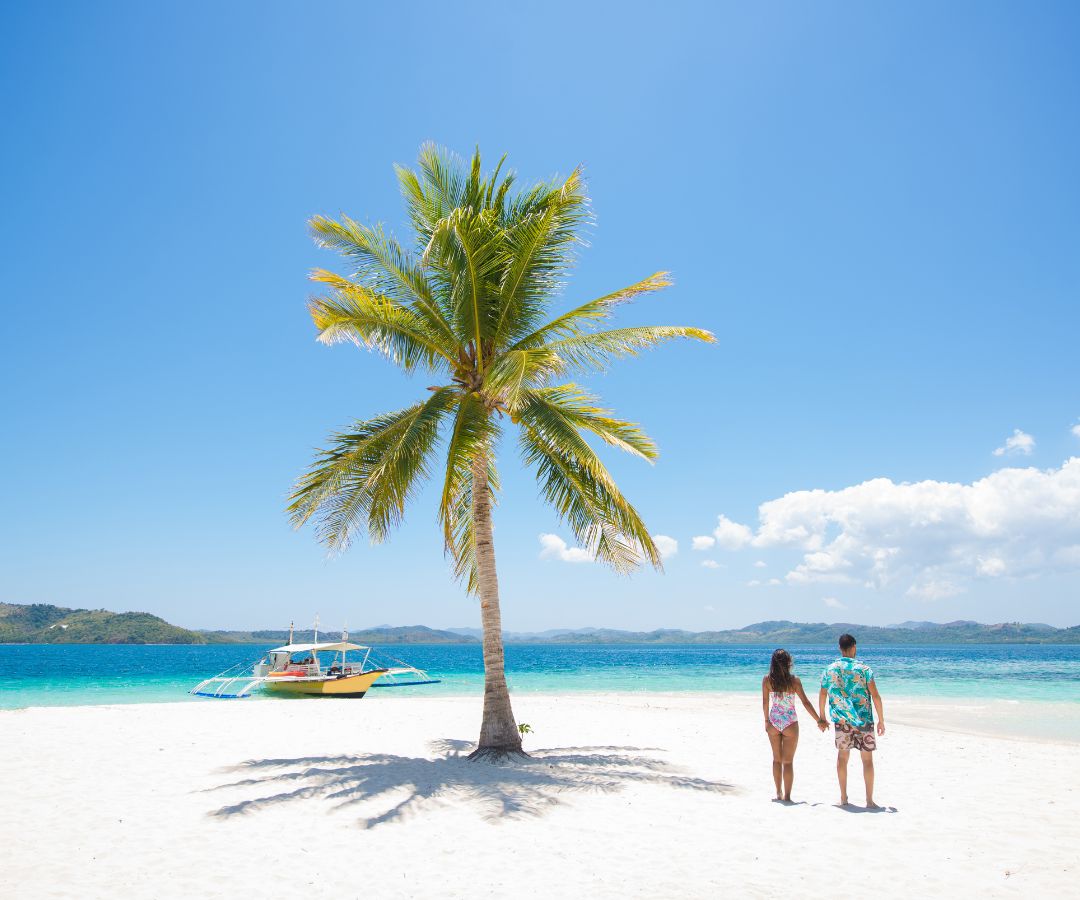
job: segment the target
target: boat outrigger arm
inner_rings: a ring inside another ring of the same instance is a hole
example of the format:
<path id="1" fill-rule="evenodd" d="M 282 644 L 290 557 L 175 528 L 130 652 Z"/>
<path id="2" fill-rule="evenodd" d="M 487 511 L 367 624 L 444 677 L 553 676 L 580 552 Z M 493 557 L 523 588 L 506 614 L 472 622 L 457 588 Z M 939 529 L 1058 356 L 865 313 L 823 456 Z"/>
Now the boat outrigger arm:
<path id="1" fill-rule="evenodd" d="M 395 659 L 388 658 L 394 665 L 381 666 L 376 663 L 371 647 L 342 641 L 315 643 L 291 643 L 271 650 L 257 664 L 240 663 L 211 678 L 205 679 L 189 692 L 193 695 L 218 699 L 240 699 L 250 696 L 253 691 L 264 686 L 275 692 L 294 694 L 361 697 L 369 687 L 398 687 L 439 683 L 439 679 L 431 679 L 426 672 Z M 319 652 L 335 653 L 330 665 L 324 668 L 319 661 Z M 351 651 L 364 652 L 363 660 L 358 663 L 347 661 L 346 654 Z M 303 655 L 298 663 L 293 655 Z"/>

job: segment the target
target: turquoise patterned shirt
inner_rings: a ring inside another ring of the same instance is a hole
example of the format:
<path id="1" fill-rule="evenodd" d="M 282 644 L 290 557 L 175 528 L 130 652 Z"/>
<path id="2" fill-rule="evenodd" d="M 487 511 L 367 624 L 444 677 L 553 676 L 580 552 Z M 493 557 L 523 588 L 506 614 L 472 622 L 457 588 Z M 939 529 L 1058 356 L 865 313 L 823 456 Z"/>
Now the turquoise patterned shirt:
<path id="1" fill-rule="evenodd" d="M 831 718 L 834 723 L 846 723 L 860 729 L 872 726 L 874 721 L 872 704 L 869 687 L 874 679 L 873 669 L 853 658 L 843 657 L 828 666 L 822 675 L 821 688 L 827 692 Z"/>

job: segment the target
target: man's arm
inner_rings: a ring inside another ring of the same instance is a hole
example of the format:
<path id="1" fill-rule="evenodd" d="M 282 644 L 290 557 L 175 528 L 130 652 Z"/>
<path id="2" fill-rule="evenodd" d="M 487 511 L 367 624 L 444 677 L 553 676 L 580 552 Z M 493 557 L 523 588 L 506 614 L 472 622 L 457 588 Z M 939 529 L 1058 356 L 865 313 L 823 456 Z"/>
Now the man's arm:
<path id="1" fill-rule="evenodd" d="M 819 691 L 818 706 L 819 704 L 819 719 L 825 720 L 825 712 L 827 693 L 823 686 Z"/>
<path id="2" fill-rule="evenodd" d="M 885 722 L 882 699 L 876 685 L 876 681 L 872 680 L 869 683 L 869 689 L 877 715 L 877 734 L 882 736 L 885 732 Z"/>

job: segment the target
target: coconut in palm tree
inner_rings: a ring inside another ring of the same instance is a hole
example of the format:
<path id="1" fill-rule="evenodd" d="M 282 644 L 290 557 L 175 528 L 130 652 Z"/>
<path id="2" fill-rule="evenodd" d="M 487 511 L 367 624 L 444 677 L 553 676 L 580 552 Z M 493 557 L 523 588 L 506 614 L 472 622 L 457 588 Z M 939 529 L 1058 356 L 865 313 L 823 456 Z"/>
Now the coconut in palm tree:
<path id="1" fill-rule="evenodd" d="M 636 424 L 616 418 L 572 379 L 576 374 L 603 371 L 614 361 L 678 337 L 713 342 L 710 332 L 686 326 L 608 327 L 618 305 L 671 284 L 665 271 L 552 316 L 551 312 L 591 217 L 580 168 L 565 179 L 517 189 L 513 174 L 503 174 L 503 164 L 484 174 L 478 150 L 468 163 L 429 144 L 421 149 L 418 167 L 396 169 L 415 236 L 411 247 L 401 245 L 382 226 L 317 216 L 309 222 L 316 242 L 350 261 L 345 276 L 318 269 L 311 276 L 324 290 L 309 303 L 319 339 L 326 344 L 348 341 L 383 354 L 407 372 L 422 369 L 438 381 L 417 404 L 358 422 L 334 434 L 296 485 L 287 508 L 296 526 L 313 521 L 319 538 L 334 552 L 344 550 L 358 533 L 381 543 L 402 520 L 409 500 L 437 470 L 442 485 L 438 514 L 445 548 L 456 575 L 480 601 L 485 675 L 483 718 L 475 758 L 495 758 L 523 752 L 505 678 L 499 591 L 492 527 L 492 506 L 498 487 L 495 451 L 503 431 L 514 428 L 522 461 L 535 470 L 541 492 L 592 557 L 624 573 L 644 562 L 660 569 L 660 555 L 641 517 L 619 490 L 586 435 L 650 461 L 657 457 L 657 447 Z"/>

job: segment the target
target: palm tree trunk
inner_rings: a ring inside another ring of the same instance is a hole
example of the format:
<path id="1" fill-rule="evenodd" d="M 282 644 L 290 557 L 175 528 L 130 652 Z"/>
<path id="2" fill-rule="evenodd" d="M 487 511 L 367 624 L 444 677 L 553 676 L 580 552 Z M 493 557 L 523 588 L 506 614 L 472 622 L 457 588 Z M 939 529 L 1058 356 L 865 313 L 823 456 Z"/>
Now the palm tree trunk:
<path id="1" fill-rule="evenodd" d="M 480 737 L 477 749 L 470 755 L 470 759 L 498 759 L 510 755 L 523 755 L 521 739 L 513 713 L 505 677 L 500 605 L 491 516 L 491 498 L 488 483 L 488 459 L 486 450 L 477 454 L 473 461 L 473 479 L 472 508 L 483 638 L 482 642 L 485 673 L 484 704 Z"/>

